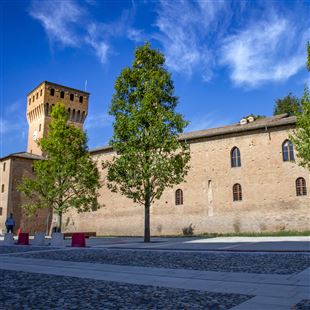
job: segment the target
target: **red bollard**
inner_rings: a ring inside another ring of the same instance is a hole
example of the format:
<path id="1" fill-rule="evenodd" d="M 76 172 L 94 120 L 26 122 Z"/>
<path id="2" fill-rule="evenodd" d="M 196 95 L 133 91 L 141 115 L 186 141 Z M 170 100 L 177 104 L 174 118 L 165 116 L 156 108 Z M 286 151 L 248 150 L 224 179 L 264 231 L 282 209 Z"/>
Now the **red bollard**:
<path id="1" fill-rule="evenodd" d="M 20 228 L 18 228 L 17 233 L 17 237 L 21 232 L 22 234 L 22 229 Z"/>
<path id="2" fill-rule="evenodd" d="M 29 245 L 29 233 L 19 233 L 18 238 L 17 244 L 20 245 Z"/>
<path id="3" fill-rule="evenodd" d="M 84 247 L 86 246 L 85 235 L 84 233 L 73 233 L 72 236 L 72 247 Z"/>

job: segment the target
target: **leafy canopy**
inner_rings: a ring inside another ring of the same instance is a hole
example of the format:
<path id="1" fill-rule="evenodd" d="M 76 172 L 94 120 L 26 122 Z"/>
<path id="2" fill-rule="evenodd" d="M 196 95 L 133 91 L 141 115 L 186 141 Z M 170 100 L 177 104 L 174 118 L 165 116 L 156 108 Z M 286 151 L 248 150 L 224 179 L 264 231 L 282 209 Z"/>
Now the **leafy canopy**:
<path id="1" fill-rule="evenodd" d="M 302 109 L 300 100 L 296 97 L 291 94 L 293 93 L 289 93 L 288 95 L 281 99 L 279 99 L 275 100 L 274 112 L 273 115 L 277 115 L 286 113 L 290 116 L 296 115 L 301 112 Z"/>
<path id="2" fill-rule="evenodd" d="M 52 119 L 49 125 L 49 130 L 47 135 L 38 141 L 38 143 L 46 159 L 35 161 L 33 165 L 34 173 L 34 178 L 24 178 L 22 183 L 19 186 L 19 190 L 32 200 L 31 204 L 22 206 L 27 209 L 30 214 L 40 208 L 52 208 L 57 214 L 61 215 L 66 212 L 69 208 L 74 208 L 79 212 L 93 210 L 98 208 L 97 200 L 99 185 L 99 175 L 98 170 L 95 164 L 91 159 L 86 144 L 87 140 L 86 135 L 82 130 L 68 123 L 68 116 L 64 104 L 57 104 L 53 109 L 51 115 Z"/>
<path id="3" fill-rule="evenodd" d="M 301 100 L 301 104 L 302 112 L 297 115 L 297 127 L 294 133 L 291 138 L 294 143 L 298 153 L 299 163 L 302 166 L 308 168 L 310 171 L 310 98 L 309 89 L 306 85 L 304 92 L 304 94 Z M 307 46 L 307 50 L 308 54 L 307 59 L 307 68 L 310 73 L 310 45 L 308 41 Z"/>
<path id="4" fill-rule="evenodd" d="M 188 145 L 184 142 L 179 141 L 178 136 L 188 124 L 183 118 L 183 116 L 175 111 L 178 99 L 173 93 L 174 87 L 170 75 L 164 67 L 165 58 L 161 53 L 151 48 L 149 43 L 135 50 L 135 57 L 132 67 L 125 68 L 115 82 L 115 89 L 110 110 L 110 114 L 115 117 L 114 128 L 114 134 L 110 144 L 118 154 L 111 162 L 105 162 L 103 166 L 108 168 L 108 186 L 112 191 L 121 193 L 139 204 L 149 207 L 154 200 L 160 198 L 165 188 L 182 182 L 189 168 L 188 163 L 190 157 Z"/>

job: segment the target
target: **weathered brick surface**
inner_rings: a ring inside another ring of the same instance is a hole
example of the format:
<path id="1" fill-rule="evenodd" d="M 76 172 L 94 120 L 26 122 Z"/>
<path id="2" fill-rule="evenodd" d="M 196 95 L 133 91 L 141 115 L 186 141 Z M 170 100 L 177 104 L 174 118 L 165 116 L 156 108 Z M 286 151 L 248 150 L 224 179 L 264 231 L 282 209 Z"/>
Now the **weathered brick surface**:
<path id="1" fill-rule="evenodd" d="M 151 211 L 152 235 L 178 234 L 182 233 L 182 228 L 194 225 L 196 233 L 211 232 L 218 232 L 298 230 L 310 230 L 309 172 L 294 162 L 283 162 L 282 155 L 282 143 L 289 135 L 289 128 L 279 128 L 271 130 L 252 132 L 243 135 L 219 137 L 190 144 L 191 154 L 191 169 L 187 177 L 186 182 L 165 191 L 161 199 L 153 204 Z M 118 194 L 112 193 L 105 187 L 106 177 L 106 172 L 101 170 L 101 161 L 112 159 L 113 152 L 105 152 L 93 156 L 102 174 L 102 181 L 103 185 L 100 191 L 100 203 L 104 206 L 95 213 L 70 214 L 67 230 L 95 230 L 99 234 L 126 235 L 141 235 L 143 231 L 143 208 L 134 204 L 129 200 Z M 242 166 L 237 168 L 231 168 L 230 161 L 230 151 L 235 145 L 240 149 Z M 296 197 L 295 180 L 299 177 L 304 177 L 307 182 L 308 195 Z M 233 202 L 232 195 L 232 185 L 239 182 L 242 187 L 243 201 Z M 183 190 L 184 204 L 180 206 L 175 206 L 175 191 L 178 187 Z"/>

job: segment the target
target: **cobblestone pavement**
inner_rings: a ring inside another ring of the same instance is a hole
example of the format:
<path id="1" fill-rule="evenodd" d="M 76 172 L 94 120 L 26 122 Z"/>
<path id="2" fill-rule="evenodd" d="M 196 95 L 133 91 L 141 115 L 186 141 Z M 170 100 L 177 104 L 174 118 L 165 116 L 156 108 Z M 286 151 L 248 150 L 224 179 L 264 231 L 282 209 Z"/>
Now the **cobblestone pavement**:
<path id="1" fill-rule="evenodd" d="M 52 249 L 49 247 L 31 246 L 17 245 L 11 246 L 7 246 L 1 245 L 0 248 L 0 254 L 20 253 L 24 252 L 39 251 L 47 251 Z"/>
<path id="2" fill-rule="evenodd" d="M 292 274 L 303 270 L 310 266 L 310 255 L 304 254 L 275 254 L 241 253 L 197 253 L 169 252 L 122 250 L 100 249 L 76 249 L 69 251 L 63 251 L 59 250 L 39 253 L 26 253 L 22 257 L 40 258 L 45 259 L 71 261 L 97 263 L 150 267 L 168 268 L 177 269 L 181 268 L 185 269 L 211 271 L 232 272 L 237 272 L 265 274 Z"/>
<path id="3" fill-rule="evenodd" d="M 297 304 L 292 307 L 292 310 L 309 310 L 310 308 L 310 299 L 304 299 L 306 300 L 302 300 Z"/>
<path id="4" fill-rule="evenodd" d="M 4 270 L 0 270 L 0 309 L 72 309 L 213 309 L 228 309 L 237 305 L 253 297 L 249 295 L 237 294 L 204 292 L 200 291 L 131 284 L 58 276 Z"/>

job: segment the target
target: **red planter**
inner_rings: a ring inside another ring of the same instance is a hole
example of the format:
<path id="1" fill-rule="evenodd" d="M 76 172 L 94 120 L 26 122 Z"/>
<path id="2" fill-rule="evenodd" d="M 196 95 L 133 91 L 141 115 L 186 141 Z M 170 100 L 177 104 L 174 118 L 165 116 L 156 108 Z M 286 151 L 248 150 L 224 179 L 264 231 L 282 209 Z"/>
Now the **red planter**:
<path id="1" fill-rule="evenodd" d="M 18 236 L 18 239 L 17 244 L 20 245 L 29 245 L 29 233 L 24 233 L 20 232 Z"/>
<path id="2" fill-rule="evenodd" d="M 73 233 L 72 236 L 72 247 L 84 247 L 86 246 L 85 235 L 84 233 Z"/>

